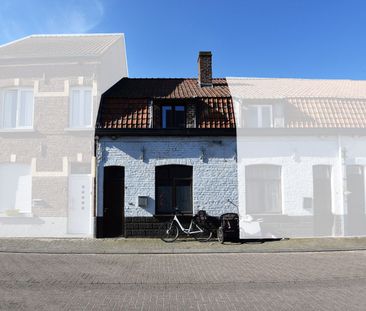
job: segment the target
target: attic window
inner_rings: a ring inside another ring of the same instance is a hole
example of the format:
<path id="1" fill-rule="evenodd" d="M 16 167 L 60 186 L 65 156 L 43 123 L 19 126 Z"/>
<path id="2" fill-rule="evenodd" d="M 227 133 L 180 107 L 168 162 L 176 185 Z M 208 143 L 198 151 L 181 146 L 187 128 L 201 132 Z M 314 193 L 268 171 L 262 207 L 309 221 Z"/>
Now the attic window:
<path id="1" fill-rule="evenodd" d="M 184 128 L 186 127 L 185 120 L 185 106 L 181 105 L 163 105 L 161 110 L 162 112 L 162 128 L 166 129 L 179 128 Z"/>
<path id="2" fill-rule="evenodd" d="M 273 127 L 272 105 L 249 105 L 246 110 L 245 113 L 245 121 L 246 127 L 253 128 L 268 128 Z"/>

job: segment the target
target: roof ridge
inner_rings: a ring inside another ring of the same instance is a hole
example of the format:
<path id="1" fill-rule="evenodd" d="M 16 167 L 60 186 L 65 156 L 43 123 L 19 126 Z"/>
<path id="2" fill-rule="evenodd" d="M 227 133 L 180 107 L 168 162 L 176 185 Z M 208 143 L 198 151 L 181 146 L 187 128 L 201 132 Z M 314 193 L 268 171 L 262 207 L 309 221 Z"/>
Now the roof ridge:
<path id="1" fill-rule="evenodd" d="M 38 45 L 49 47 L 52 52 L 48 54 L 43 52 L 42 57 L 50 58 L 55 57 L 68 57 L 71 55 L 72 57 L 83 56 L 99 56 L 104 54 L 112 46 L 125 41 L 124 34 L 122 33 L 90 33 L 88 34 L 34 34 L 0 45 L 1 57 L 3 59 L 28 58 L 40 58 L 39 54 L 37 50 Z"/>
<path id="2" fill-rule="evenodd" d="M 19 38 L 14 40 L 0 45 L 0 48 L 8 46 L 12 44 L 20 42 L 25 40 L 26 39 L 27 39 L 31 36 L 24 36 L 26 37 Z"/>
<path id="3" fill-rule="evenodd" d="M 124 33 L 80 33 L 68 34 L 64 33 L 66 34 L 34 34 L 24 37 L 25 38 L 31 38 L 36 37 L 34 38 L 45 37 L 74 37 L 83 36 L 87 37 L 94 36 L 124 36 Z"/>
<path id="4" fill-rule="evenodd" d="M 341 81 L 360 82 L 366 82 L 366 78 L 365 80 L 357 79 L 340 79 L 334 78 L 336 79 L 310 78 L 303 78 L 283 77 L 225 77 L 225 79 L 230 79 L 249 80 L 284 80 L 307 81 Z"/>
<path id="5" fill-rule="evenodd" d="M 165 77 L 125 77 L 122 79 L 137 80 L 198 80 L 198 78 L 188 77 L 167 77 L 169 78 Z M 221 77 L 217 78 L 213 78 L 213 80 L 226 80 L 226 78 L 222 78 Z"/>

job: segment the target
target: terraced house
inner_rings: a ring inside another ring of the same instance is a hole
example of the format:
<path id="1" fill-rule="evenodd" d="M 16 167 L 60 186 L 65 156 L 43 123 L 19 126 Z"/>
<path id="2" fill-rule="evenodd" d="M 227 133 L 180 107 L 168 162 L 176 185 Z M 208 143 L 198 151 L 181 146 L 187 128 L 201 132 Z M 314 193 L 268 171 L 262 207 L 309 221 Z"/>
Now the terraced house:
<path id="1" fill-rule="evenodd" d="M 365 180 L 364 167 L 366 163 L 366 82 L 342 80 L 262 79 L 249 78 L 229 79 L 212 79 L 212 57 L 210 52 L 200 52 L 198 59 L 198 78 L 164 79 L 122 79 L 103 95 L 96 127 L 97 189 L 97 236 L 153 236 L 158 223 L 177 208 L 186 215 L 191 215 L 203 208 L 213 217 L 226 212 L 240 212 L 241 238 L 268 237 L 365 235 Z"/>
<path id="2" fill-rule="evenodd" d="M 47 35 L 31 36 L 0 46 L 0 236 L 94 237 L 155 236 L 159 225 L 177 209 L 188 219 L 199 210 L 206 210 L 213 218 L 228 212 L 239 212 L 241 238 L 328 236 L 366 236 L 365 177 L 366 151 L 366 81 L 245 78 L 213 78 L 211 52 L 200 52 L 198 58 L 198 74 L 196 78 L 127 78 L 128 74 L 123 34 Z"/>
<path id="3" fill-rule="evenodd" d="M 95 121 L 99 106 L 101 94 L 117 81 L 128 75 L 123 34 L 91 34 L 89 35 L 33 35 L 0 46 L 0 214 L 0 236 L 41 237 L 78 237 L 93 236 L 94 228 L 94 178 L 95 174 L 94 141 Z"/>
<path id="4" fill-rule="evenodd" d="M 226 211 L 237 209 L 227 201 L 237 199 L 235 120 L 233 106 L 228 86 L 225 79 L 212 79 L 211 52 L 201 52 L 198 57 L 199 77 L 191 79 L 122 79 L 103 95 L 96 131 L 97 138 L 98 186 L 97 236 L 130 236 L 153 235 L 158 222 L 178 208 L 183 214 L 191 215 L 200 209 L 204 209 L 211 215 L 218 216 Z"/>
<path id="5" fill-rule="evenodd" d="M 366 162 L 366 81 L 332 80 L 234 78 L 227 80 L 235 103 L 237 133 L 239 201 L 239 210 L 241 217 L 241 235 L 264 237 L 350 236 L 366 235 L 365 204 L 365 178 L 364 169 Z"/>

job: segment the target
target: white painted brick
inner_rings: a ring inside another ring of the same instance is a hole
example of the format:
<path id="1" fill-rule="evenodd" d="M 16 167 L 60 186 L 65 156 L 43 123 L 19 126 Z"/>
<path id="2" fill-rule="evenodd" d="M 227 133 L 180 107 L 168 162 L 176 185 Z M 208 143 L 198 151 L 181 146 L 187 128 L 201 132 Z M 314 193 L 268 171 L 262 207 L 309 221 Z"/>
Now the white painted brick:
<path id="1" fill-rule="evenodd" d="M 244 184 L 240 184 L 241 191 L 239 192 L 237 174 L 245 176 L 245 166 L 255 164 L 269 164 L 282 165 L 282 214 L 291 216 L 312 215 L 312 210 L 303 209 L 303 199 L 307 197 L 313 198 L 313 188 L 312 165 L 327 164 L 332 166 L 332 209 L 335 215 L 341 215 L 345 213 L 342 178 L 340 168 L 339 148 L 344 148 L 346 152 L 345 165 L 353 164 L 366 165 L 366 137 L 297 137 L 243 137 L 237 152 L 243 162 L 237 172 L 236 153 L 236 139 L 232 137 L 217 137 L 213 138 L 193 137 L 127 137 L 114 140 L 107 138 L 101 138 L 100 145 L 103 151 L 103 155 L 98 167 L 98 215 L 102 216 L 103 188 L 103 166 L 116 165 L 125 166 L 125 216 L 152 216 L 155 211 L 155 166 L 169 164 L 184 164 L 193 166 L 193 201 L 195 212 L 199 209 L 206 209 L 210 215 L 218 216 L 226 212 L 237 212 L 236 207 L 228 203 L 228 199 L 237 204 L 239 200 L 239 194 L 244 206 L 241 210 L 241 214 L 245 214 L 245 177 L 239 180 L 244 180 Z M 148 208 L 144 209 L 137 207 L 137 199 L 138 195 L 149 196 Z M 140 160 L 142 147 L 145 147 L 145 161 Z M 205 150 L 205 160 L 201 159 L 202 148 Z"/>
<path id="2" fill-rule="evenodd" d="M 198 138 L 166 137 L 142 138 L 127 137 L 114 140 L 107 138 L 102 138 L 100 142 L 103 153 L 98 172 L 99 176 L 98 199 L 98 215 L 102 216 L 103 188 L 103 166 L 117 165 L 125 167 L 125 216 L 152 216 L 155 212 L 155 167 L 159 165 L 176 164 L 193 165 L 193 201 L 194 211 L 205 209 L 210 215 L 217 216 L 230 211 L 236 212 L 236 207 L 228 203 L 228 199 L 237 203 L 237 174 L 235 157 L 236 147 L 236 140 L 232 137 Z M 137 206 L 137 196 L 149 196 L 148 208 L 144 209 Z M 207 155 L 204 160 L 201 159 L 202 147 Z M 145 151 L 144 161 L 140 160 L 143 147 Z"/>

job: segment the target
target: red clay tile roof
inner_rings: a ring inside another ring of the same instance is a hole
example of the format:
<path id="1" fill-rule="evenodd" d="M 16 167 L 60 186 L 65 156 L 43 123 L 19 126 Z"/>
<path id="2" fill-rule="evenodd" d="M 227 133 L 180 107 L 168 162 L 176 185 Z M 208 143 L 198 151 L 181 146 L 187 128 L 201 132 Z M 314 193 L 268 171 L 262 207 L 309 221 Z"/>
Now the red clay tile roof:
<path id="1" fill-rule="evenodd" d="M 104 102 L 101 108 L 101 113 L 98 128 L 107 128 L 111 129 L 126 128 L 148 128 L 149 120 L 149 112 L 148 108 L 147 99 L 124 99 L 112 98 L 104 101 Z"/>
<path id="2" fill-rule="evenodd" d="M 213 87 L 200 87 L 196 79 L 191 78 L 185 79 L 171 79 L 167 78 L 157 79 L 137 79 L 123 78 L 103 95 L 103 98 L 97 127 L 110 129 L 127 128 L 148 128 L 151 117 L 148 107 L 148 100 L 152 99 L 155 105 L 156 104 L 166 100 L 175 100 L 179 99 L 196 106 L 197 116 L 197 128 L 235 128 L 235 120 L 232 102 L 227 84 L 225 79 L 213 79 Z M 159 124 L 154 124 L 154 127 L 159 128 Z M 153 123 L 159 123 L 155 119 Z"/>
<path id="3" fill-rule="evenodd" d="M 235 119 L 233 107 L 232 100 L 231 98 L 205 98 L 199 106 L 200 110 L 197 116 L 197 128 L 235 128 Z"/>
<path id="4" fill-rule="evenodd" d="M 123 34 L 81 34 L 79 35 L 32 35 L 0 46 L 0 59 L 29 58 L 43 58 L 66 57 L 76 57 L 99 56 L 106 52 L 112 45 L 123 38 Z"/>
<path id="5" fill-rule="evenodd" d="M 331 98 L 289 98 L 285 101 L 288 103 L 285 108 L 285 127 L 292 128 L 366 128 L 366 99 L 353 99 Z"/>
<path id="6" fill-rule="evenodd" d="M 200 87 L 197 79 L 189 78 L 123 78 L 105 93 L 105 97 L 134 98 L 165 98 L 176 99 L 204 97 L 208 98 L 227 97 L 231 97 L 229 89 L 227 84 L 226 79 L 213 79 L 213 87 Z"/>
<path id="7" fill-rule="evenodd" d="M 229 87 L 225 79 L 213 79 L 213 87 L 200 87 L 196 79 L 135 79 L 123 78 L 104 94 L 99 119 L 98 128 L 148 128 L 151 117 L 148 107 L 148 99 L 152 99 L 154 103 L 165 101 L 180 99 L 197 106 L 197 128 L 235 128 L 235 118 L 230 90 L 242 98 L 244 103 L 249 104 L 253 101 L 258 104 L 268 104 L 280 102 L 284 105 L 284 128 L 366 128 L 366 82 L 362 81 L 305 80 L 287 79 L 241 79 L 239 84 L 235 85 L 229 78 Z"/>

